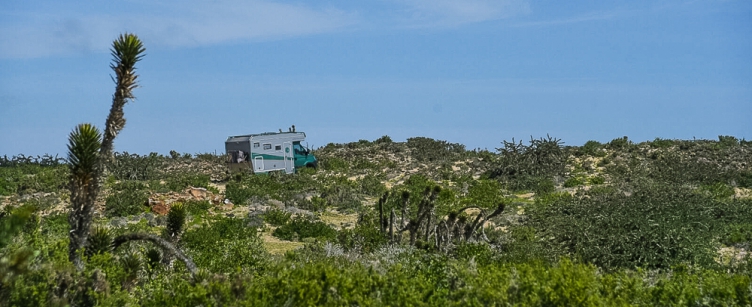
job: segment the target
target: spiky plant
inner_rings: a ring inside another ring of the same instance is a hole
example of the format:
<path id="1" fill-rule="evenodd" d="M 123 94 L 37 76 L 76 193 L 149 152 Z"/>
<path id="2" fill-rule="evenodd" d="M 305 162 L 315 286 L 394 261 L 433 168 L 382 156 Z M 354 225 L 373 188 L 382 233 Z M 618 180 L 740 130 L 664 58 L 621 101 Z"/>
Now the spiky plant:
<path id="1" fill-rule="evenodd" d="M 83 270 L 83 263 L 77 251 L 86 246 L 90 226 L 94 209 L 94 203 L 99 193 L 101 184 L 99 181 L 107 161 L 111 159 L 113 148 L 113 141 L 125 125 L 123 107 L 129 100 L 134 98 L 133 91 L 138 85 L 135 70 L 135 65 L 143 56 L 145 50 L 141 41 L 135 34 L 122 34 L 114 41 L 111 51 L 113 61 L 110 66 L 114 70 L 116 87 L 110 111 L 105 124 L 104 135 L 100 135 L 99 131 L 92 125 L 88 124 L 79 125 L 71 134 L 69 141 L 69 163 L 71 170 L 70 185 L 72 209 L 69 216 L 69 222 L 71 227 L 69 245 L 69 258 L 79 270 Z"/>
<path id="2" fill-rule="evenodd" d="M 113 238 L 108 229 L 103 227 L 96 227 L 92 230 L 88 240 L 88 245 L 86 249 L 86 253 L 89 257 L 93 255 L 111 251 Z"/>
<path id="3" fill-rule="evenodd" d="M 152 269 L 156 268 L 159 264 L 161 260 L 162 256 L 159 250 L 152 248 L 151 248 L 146 251 L 145 257 L 146 256 L 147 263 L 150 269 Z"/>
<path id="4" fill-rule="evenodd" d="M 83 269 L 83 264 L 77 251 L 86 245 L 94 207 L 94 203 L 98 194 L 99 150 L 101 143 L 101 134 L 95 126 L 85 123 L 77 126 L 70 134 L 68 148 L 68 159 L 70 171 L 69 186 L 72 207 L 69 216 L 69 223 L 71 227 L 69 245 L 69 259 L 79 268 Z"/>
<path id="5" fill-rule="evenodd" d="M 120 263 L 125 272 L 125 277 L 122 283 L 123 288 L 129 290 L 134 286 L 138 278 L 139 273 L 142 268 L 142 262 L 138 254 L 134 252 L 129 252 L 120 258 Z"/>
<path id="6" fill-rule="evenodd" d="M 168 213 L 167 218 L 167 224 L 166 226 L 167 234 L 171 241 L 176 242 L 183 230 L 184 224 L 185 224 L 186 214 L 185 206 L 181 203 L 174 203 L 171 207 Z"/>
<path id="7" fill-rule="evenodd" d="M 126 122 L 123 110 L 124 105 L 130 100 L 134 99 L 133 90 L 138 87 L 137 80 L 138 76 L 135 72 L 135 64 L 143 58 L 145 49 L 141 41 L 135 34 L 126 33 L 120 35 L 113 43 L 113 47 L 111 53 L 113 57 L 113 61 L 110 66 L 114 70 L 116 87 L 109 115 L 106 120 L 104 136 L 100 153 L 102 154 L 103 159 L 111 159 L 113 148 L 113 142 L 116 137 L 123 128 Z"/>

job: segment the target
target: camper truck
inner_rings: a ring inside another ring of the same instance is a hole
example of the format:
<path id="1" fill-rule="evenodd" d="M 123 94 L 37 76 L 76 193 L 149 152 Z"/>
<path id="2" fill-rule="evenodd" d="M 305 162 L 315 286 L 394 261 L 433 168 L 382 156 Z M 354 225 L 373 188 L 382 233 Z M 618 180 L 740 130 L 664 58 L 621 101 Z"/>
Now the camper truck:
<path id="1" fill-rule="evenodd" d="M 309 149 L 300 145 L 306 136 L 304 132 L 296 132 L 292 129 L 288 132 L 272 132 L 233 136 L 228 137 L 225 143 L 225 147 L 229 166 L 231 170 L 249 170 L 255 173 L 264 173 L 281 170 L 288 174 L 295 172 L 296 168 L 307 167 L 317 167 L 317 159 L 311 154 Z"/>

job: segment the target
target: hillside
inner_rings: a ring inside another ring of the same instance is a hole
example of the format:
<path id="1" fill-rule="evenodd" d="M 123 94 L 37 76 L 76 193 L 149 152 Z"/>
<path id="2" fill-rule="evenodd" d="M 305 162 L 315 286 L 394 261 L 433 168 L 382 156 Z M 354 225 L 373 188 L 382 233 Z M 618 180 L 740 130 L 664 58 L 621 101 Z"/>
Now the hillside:
<path id="1" fill-rule="evenodd" d="M 319 161 L 319 169 L 301 169 L 295 175 L 232 173 L 225 167 L 223 156 L 204 154 L 136 155 L 118 152 L 108 166 L 103 191 L 99 196 L 83 273 L 77 271 L 68 260 L 69 169 L 64 160 L 51 157 L 0 157 L 0 301 L 12 306 L 87 305 L 191 306 L 256 305 L 520 305 L 752 305 L 752 263 L 748 253 L 752 239 L 752 142 L 721 135 L 718 140 L 668 140 L 634 143 L 624 136 L 604 144 L 593 141 L 574 147 L 552 137 L 502 141 L 496 151 L 467 150 L 463 145 L 421 137 L 395 143 L 386 135 L 378 140 L 326 145 L 313 151 Z M 199 273 L 193 274 L 177 254 L 167 252 L 147 241 L 113 242 L 115 237 L 129 233 L 146 233 L 170 242 L 195 263 Z"/>

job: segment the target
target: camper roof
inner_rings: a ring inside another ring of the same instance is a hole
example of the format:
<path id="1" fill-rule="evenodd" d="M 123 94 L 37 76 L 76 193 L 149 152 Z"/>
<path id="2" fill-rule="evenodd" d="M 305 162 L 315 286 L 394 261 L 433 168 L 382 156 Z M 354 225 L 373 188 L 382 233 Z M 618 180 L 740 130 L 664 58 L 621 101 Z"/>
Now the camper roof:
<path id="1" fill-rule="evenodd" d="M 264 133 L 252 134 L 232 136 L 228 137 L 227 142 L 233 142 L 246 141 L 252 139 L 258 139 L 262 140 L 267 139 L 290 139 L 294 141 L 302 141 L 306 136 L 304 132 L 266 132 Z"/>

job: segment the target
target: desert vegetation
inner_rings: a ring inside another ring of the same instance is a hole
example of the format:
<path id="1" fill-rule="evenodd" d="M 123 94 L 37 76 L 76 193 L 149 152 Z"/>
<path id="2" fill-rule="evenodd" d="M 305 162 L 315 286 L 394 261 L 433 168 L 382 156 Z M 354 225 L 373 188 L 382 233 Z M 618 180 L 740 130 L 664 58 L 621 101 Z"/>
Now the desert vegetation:
<path id="1" fill-rule="evenodd" d="M 748 253 L 752 232 L 752 146 L 746 141 L 724 136 L 716 140 L 658 140 L 636 144 L 622 138 L 603 144 L 592 141 L 583 146 L 564 146 L 561 140 L 545 137 L 523 143 L 513 141 L 501 142 L 498 151 L 467 150 L 461 145 L 419 137 L 400 143 L 384 139 L 327 145 L 314 151 L 321 162 L 319 169 L 304 169 L 293 175 L 229 173 L 220 158 L 209 154 L 151 155 L 116 154 L 104 174 L 102 192 L 96 199 L 86 247 L 80 251 L 84 268 L 78 270 L 68 257 L 70 193 L 65 182 L 72 168 L 55 158 L 4 157 L 2 161 L 2 281 L 1 300 L 13 306 L 48 305 L 497 305 L 747 305 L 752 303 L 752 268 Z M 143 234 L 143 240 L 125 240 L 135 233 Z M 185 263 L 181 256 L 195 265 L 195 275 Z M 158 240 L 171 244 L 175 250 L 162 248 Z"/>
<path id="2" fill-rule="evenodd" d="M 135 64 L 143 50 L 135 36 L 123 35 L 113 46 L 116 92 L 104 132 L 89 124 L 78 125 L 70 135 L 68 158 L 13 156 L 0 158 L 0 304 L 10 306 L 308 306 L 312 305 L 397 306 L 592 306 L 748 306 L 752 304 L 752 263 L 748 254 L 752 237 L 752 142 L 725 135 L 715 140 L 661 140 L 635 143 L 623 136 L 606 143 L 590 141 L 581 146 L 567 146 L 562 140 L 549 136 L 519 140 L 500 140 L 496 150 L 470 150 L 459 144 L 419 136 L 395 143 L 390 137 L 324 146 L 313 151 L 319 160 L 319 169 L 304 168 L 291 175 L 276 173 L 261 175 L 228 171 L 221 155 L 177 153 L 140 155 L 114 151 L 113 141 L 124 124 L 123 105 L 135 95 Z"/>

